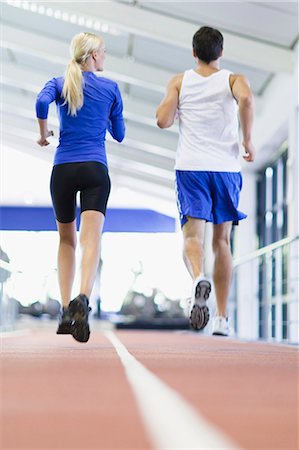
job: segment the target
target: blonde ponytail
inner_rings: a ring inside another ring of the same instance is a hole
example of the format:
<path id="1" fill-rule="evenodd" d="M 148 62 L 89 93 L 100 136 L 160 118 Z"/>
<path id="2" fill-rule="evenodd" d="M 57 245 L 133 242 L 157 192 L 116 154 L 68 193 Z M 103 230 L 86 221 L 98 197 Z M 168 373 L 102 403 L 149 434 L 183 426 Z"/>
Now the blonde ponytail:
<path id="1" fill-rule="evenodd" d="M 83 80 L 82 72 L 79 64 L 73 59 L 67 66 L 65 74 L 65 79 L 63 87 L 62 94 L 65 100 L 63 105 L 68 104 L 68 113 L 72 116 L 77 116 L 77 111 L 81 109 L 83 105 L 83 88 L 82 84 Z"/>
<path id="2" fill-rule="evenodd" d="M 64 84 L 63 86 L 62 95 L 65 100 L 63 105 L 68 105 L 68 113 L 72 116 L 76 116 L 78 111 L 82 108 L 84 100 L 83 91 L 83 83 L 82 68 L 93 51 L 98 49 L 102 43 L 102 39 L 95 34 L 83 32 L 76 35 L 72 40 L 70 47 L 70 51 L 72 59 L 66 68 Z"/>

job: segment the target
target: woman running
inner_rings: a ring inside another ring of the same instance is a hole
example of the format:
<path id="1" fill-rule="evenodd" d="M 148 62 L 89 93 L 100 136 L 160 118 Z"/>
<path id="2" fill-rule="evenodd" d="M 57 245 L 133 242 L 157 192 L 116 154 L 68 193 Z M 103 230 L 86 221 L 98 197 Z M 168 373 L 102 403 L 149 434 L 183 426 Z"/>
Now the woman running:
<path id="1" fill-rule="evenodd" d="M 88 319 L 89 311 L 89 299 L 95 279 L 97 268 L 100 258 L 100 244 L 107 203 L 110 191 L 110 180 L 108 172 L 105 144 L 106 129 L 119 143 L 124 139 L 125 127 L 122 113 L 123 109 L 122 99 L 117 84 L 109 79 L 97 76 L 96 72 L 103 71 L 105 55 L 105 44 L 102 38 L 92 33 L 83 32 L 73 37 L 70 48 L 71 60 L 66 69 L 65 77 L 54 78 L 47 83 L 37 97 L 36 110 L 40 131 L 39 146 L 49 146 L 48 137 L 53 136 L 53 131 L 49 131 L 47 121 L 49 105 L 55 100 L 60 126 L 59 144 L 56 150 L 50 184 L 51 195 L 60 239 L 58 253 L 58 274 L 62 305 L 57 334 L 71 334 L 78 342 L 87 342 L 90 335 Z M 80 294 L 70 302 L 75 273 L 75 253 L 77 240 L 76 225 L 76 197 L 78 190 L 80 194 L 81 218 L 80 222 L 81 268 Z"/>

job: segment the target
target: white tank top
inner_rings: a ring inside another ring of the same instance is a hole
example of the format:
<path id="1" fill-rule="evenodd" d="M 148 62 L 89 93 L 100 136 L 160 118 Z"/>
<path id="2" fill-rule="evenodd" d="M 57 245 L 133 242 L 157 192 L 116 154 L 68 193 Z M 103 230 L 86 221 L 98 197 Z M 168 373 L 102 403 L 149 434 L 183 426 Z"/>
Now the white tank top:
<path id="1" fill-rule="evenodd" d="M 226 70 L 221 70 L 207 77 L 203 77 L 191 69 L 184 73 L 180 92 L 178 109 L 179 123 L 179 139 L 177 148 L 175 169 L 180 170 L 240 172 L 240 164 L 238 159 L 239 151 L 238 118 L 238 108 L 237 103 L 232 94 L 229 81 L 230 71 Z"/>

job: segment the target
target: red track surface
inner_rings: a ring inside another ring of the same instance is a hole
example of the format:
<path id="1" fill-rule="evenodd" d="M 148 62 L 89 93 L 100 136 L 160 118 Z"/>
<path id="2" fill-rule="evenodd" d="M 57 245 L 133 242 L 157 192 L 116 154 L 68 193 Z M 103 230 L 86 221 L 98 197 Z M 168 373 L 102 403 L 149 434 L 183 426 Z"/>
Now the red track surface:
<path id="1" fill-rule="evenodd" d="M 145 430 L 130 387 L 118 356 L 107 338 L 97 330 L 93 332 L 88 344 L 79 344 L 69 336 L 55 336 L 55 330 L 37 330 L 27 335 L 2 339 L 1 366 L 1 449 L 64 449 L 135 450 L 152 449 L 151 440 Z M 250 343 L 222 338 L 200 336 L 195 333 L 120 331 L 115 334 L 132 354 L 146 367 L 182 395 L 184 399 L 244 449 L 264 450 L 298 450 L 298 348 L 258 343 Z"/>

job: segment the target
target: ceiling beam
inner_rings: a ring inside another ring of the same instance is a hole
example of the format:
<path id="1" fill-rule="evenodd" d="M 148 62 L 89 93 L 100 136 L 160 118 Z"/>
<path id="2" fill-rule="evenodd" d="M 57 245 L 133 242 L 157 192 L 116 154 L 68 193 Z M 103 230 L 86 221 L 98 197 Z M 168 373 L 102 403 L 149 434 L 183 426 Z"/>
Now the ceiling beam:
<path id="1" fill-rule="evenodd" d="M 122 161 L 114 155 L 109 154 L 109 170 L 113 183 L 113 189 L 118 189 L 122 187 L 127 187 L 133 190 L 137 190 L 146 193 L 154 198 L 156 197 L 160 199 L 175 201 L 174 188 L 174 183 L 170 176 L 169 180 L 164 179 L 162 184 L 160 178 L 142 170 L 142 165 L 136 166 L 128 161 Z M 28 155 L 40 160 L 48 162 L 51 167 L 54 157 L 54 150 L 52 146 L 50 147 L 39 148 L 32 145 L 32 137 L 29 133 L 25 133 L 21 129 L 17 134 L 15 129 L 6 128 L 2 139 L 3 148 L 2 159 L 5 163 L 5 152 L 17 151 L 23 154 Z M 1 203 L 9 204 L 9 198 L 2 198 Z M 9 170 L 8 165 L 5 170 Z"/>
<path id="2" fill-rule="evenodd" d="M 136 159 L 143 159 L 147 160 L 149 164 L 158 165 L 158 167 L 167 167 L 171 169 L 174 167 L 175 154 L 176 150 L 177 140 L 175 136 L 164 132 L 157 127 L 154 128 L 146 126 L 136 126 L 134 122 L 126 122 L 126 136 L 122 144 L 136 155 Z M 4 112 L 12 117 L 18 117 L 25 120 L 29 123 L 25 128 L 32 127 L 32 132 L 38 132 L 35 115 L 35 102 L 32 97 L 28 99 L 26 96 L 21 96 L 15 93 L 3 93 L 1 107 Z M 48 119 L 49 126 L 53 129 L 56 137 L 59 133 L 59 123 L 53 108 L 50 108 Z M 112 137 L 107 132 L 107 141 L 110 142 L 120 148 L 119 144 L 116 144 Z"/>
<path id="3" fill-rule="evenodd" d="M 22 68 L 16 64 L 6 63 L 2 70 L 2 76 L 0 80 L 0 84 L 13 89 L 15 93 L 3 91 L 3 96 L 6 100 L 7 103 L 11 103 L 17 106 L 23 106 L 32 111 L 32 106 L 34 105 L 36 97 L 42 88 L 46 80 L 45 75 L 40 72 L 38 73 L 32 70 Z M 141 100 L 126 94 L 121 97 L 123 97 L 124 110 L 123 115 L 125 120 L 157 129 L 155 114 L 157 105 L 149 102 L 145 100 Z M 171 128 L 164 130 L 164 133 L 174 135 L 178 138 L 178 125 L 174 124 Z M 17 89 L 27 92 L 20 97 L 18 90 Z"/>
<path id="4" fill-rule="evenodd" d="M 187 21 L 176 19 L 154 12 L 139 8 L 133 5 L 129 5 L 113 1 L 109 1 L 101 2 L 96 1 L 92 2 L 60 2 L 56 4 L 57 8 L 70 14 L 72 13 L 90 20 L 91 22 L 97 20 L 103 23 L 107 26 L 113 27 L 121 31 L 141 36 L 163 43 L 185 49 L 191 50 L 192 37 L 195 32 L 202 24 L 191 24 Z M 295 63 L 292 51 L 272 44 L 260 42 L 256 40 L 246 37 L 238 36 L 232 33 L 224 32 L 225 56 L 228 60 L 242 64 L 253 66 L 257 68 L 269 70 L 275 72 L 293 72 Z M 50 3 L 42 1 L 38 3 L 47 7 Z"/>
<path id="5" fill-rule="evenodd" d="M 114 166 L 117 166 L 120 170 L 123 168 L 130 170 L 134 173 L 138 173 L 150 180 L 155 180 L 155 182 L 165 186 L 172 186 L 174 177 L 174 160 L 164 158 L 159 155 L 153 155 L 145 152 L 141 152 L 131 147 L 111 141 L 107 141 L 107 159 L 112 158 Z M 3 130 L 3 145 L 11 145 L 15 142 L 15 138 L 23 140 L 23 148 L 25 153 L 29 153 L 36 157 L 44 156 L 45 150 L 48 158 L 50 154 L 53 161 L 55 149 L 58 143 L 57 137 L 51 138 L 51 146 L 44 148 L 40 148 L 36 143 L 38 136 L 37 127 L 35 121 L 27 118 L 18 116 L 12 112 L 6 111 L 6 115 L 1 118 Z M 58 130 L 54 130 L 55 135 L 58 136 Z"/>
<path id="6" fill-rule="evenodd" d="M 155 128 L 144 126 L 136 126 L 134 122 L 126 124 L 126 135 L 123 142 L 124 144 L 140 151 L 165 158 L 174 161 L 177 143 L 176 137 L 165 133 L 157 127 Z M 30 103 L 24 98 L 25 101 L 20 101 L 20 96 L 15 96 L 19 101 L 12 101 L 12 96 L 8 102 L 7 98 L 2 98 L 1 108 L 5 113 L 18 116 L 22 118 L 36 121 L 34 103 Z M 58 119 L 53 109 L 50 109 L 48 117 L 48 123 L 54 130 L 56 135 L 58 134 L 59 124 Z M 108 132 L 105 139 L 113 141 L 113 139 Z"/>
<path id="7" fill-rule="evenodd" d="M 10 51 L 38 58 L 42 61 L 46 61 L 58 67 L 63 75 L 65 67 L 68 62 L 69 44 L 56 39 L 43 36 L 36 32 L 25 31 L 8 25 L 2 25 L 2 32 L 1 47 Z M 166 85 L 173 73 L 144 64 L 138 63 L 128 58 L 120 58 L 109 54 L 107 58 L 103 75 L 121 82 L 144 88 L 161 94 L 161 100 L 165 91 Z M 138 107 L 136 112 L 128 110 L 127 118 L 151 126 L 156 126 L 155 115 L 155 110 L 158 104 L 152 105 L 151 110 L 151 116 L 140 114 L 140 109 L 143 111 L 150 108 Z M 39 79 L 46 81 L 41 63 L 41 69 L 31 77 L 26 77 L 21 81 L 24 87 L 29 90 L 32 89 L 32 82 Z M 8 84 L 12 76 L 9 76 L 9 67 L 5 64 L 2 71 L 4 79 Z M 177 133 L 179 129 L 175 125 L 165 132 L 167 133 Z M 261 98 L 256 95 L 257 111 L 259 112 L 261 108 Z M 35 90 L 40 88 L 41 83 L 39 83 Z M 139 102 L 139 104 L 147 102 Z"/>
<path id="8" fill-rule="evenodd" d="M 50 76 L 45 74 L 42 70 L 36 71 L 21 67 L 17 64 L 9 63 L 4 63 L 2 70 L 2 78 L 0 82 L 12 87 L 20 87 L 20 88 L 36 94 L 40 91 L 44 84 Z M 55 49 L 56 43 L 54 42 L 51 48 L 53 52 L 43 52 L 39 51 L 35 53 L 31 46 L 35 40 L 47 47 L 51 45 L 51 40 L 44 39 L 39 39 L 37 35 L 31 36 L 28 40 L 28 34 L 26 31 L 25 34 L 21 34 L 20 39 L 22 45 L 9 42 L 3 39 L 0 46 L 5 49 L 16 51 L 18 47 L 25 54 L 37 56 L 55 63 L 57 65 L 61 65 L 61 76 L 63 72 L 68 61 L 66 57 L 55 56 Z M 142 101 L 123 94 L 124 110 L 124 117 L 129 120 L 156 128 L 155 112 L 158 105 L 146 101 Z M 148 77 L 152 75 L 147 67 L 142 66 L 142 74 L 140 71 L 140 78 L 146 73 Z M 179 129 L 175 126 L 165 132 L 172 134 L 177 134 Z M 19 35 L 19 31 L 9 28 L 11 34 L 16 36 Z M 128 72 L 138 73 L 134 67 L 128 67 Z M 171 74 L 164 74 L 165 83 Z M 159 88 L 162 92 L 166 87 L 161 84 Z M 158 72 L 159 84 L 161 81 L 161 72 Z M 108 76 L 106 70 L 103 75 Z"/>
<path id="9" fill-rule="evenodd" d="M 15 161 L 19 161 L 18 152 L 22 155 L 36 156 L 29 150 L 29 146 L 26 147 L 29 152 L 24 152 L 24 144 L 26 144 L 26 139 L 14 136 L 14 141 L 9 146 L 6 142 L 2 150 L 2 159 L 6 166 L 5 174 L 3 174 L 3 186 L 1 198 L 1 205 L 19 205 L 28 204 L 29 198 L 33 206 L 41 205 L 46 206 L 51 205 L 49 186 L 49 182 L 53 157 L 53 151 L 45 148 L 39 154 L 39 158 L 34 158 L 45 162 L 49 165 L 49 169 L 45 171 L 45 164 L 41 165 L 42 175 L 42 179 L 39 175 L 36 179 L 34 174 L 27 174 L 27 169 L 20 174 L 23 178 L 21 183 L 22 187 L 21 192 L 15 182 Z M 114 165 L 114 161 L 110 161 L 109 168 L 109 172 L 112 184 L 112 187 L 109 199 L 109 207 L 138 207 L 142 208 L 147 207 L 175 217 L 177 216 L 175 197 L 173 186 L 164 186 L 149 179 L 145 178 L 143 174 L 136 173 L 128 168 L 119 169 L 118 165 Z M 39 170 L 39 164 L 32 166 L 32 170 Z M 122 191 L 124 188 L 129 190 L 127 193 Z M 12 165 L 8 161 L 14 161 Z M 24 157 L 22 160 L 24 164 Z"/>
<path id="10" fill-rule="evenodd" d="M 6 48 L 19 53 L 26 54 L 51 62 L 57 65 L 61 65 L 62 75 L 66 66 L 69 61 L 69 42 L 64 42 L 43 36 L 36 32 L 31 32 L 22 30 L 6 25 L 2 25 L 2 32 L 1 47 Z M 109 54 L 105 62 L 105 68 L 103 75 L 116 80 L 119 82 L 123 82 L 131 84 L 158 92 L 163 96 L 166 84 L 172 76 L 172 72 L 153 67 L 149 65 L 135 62 L 129 58 L 121 58 Z"/>

